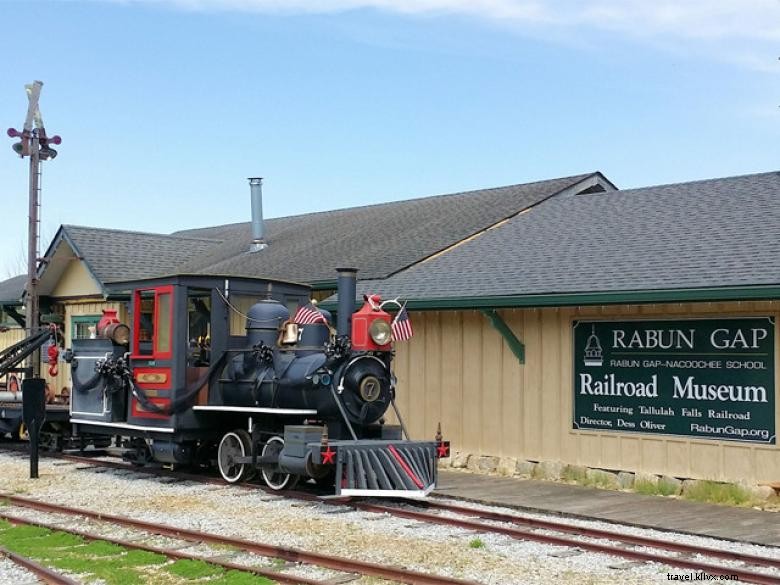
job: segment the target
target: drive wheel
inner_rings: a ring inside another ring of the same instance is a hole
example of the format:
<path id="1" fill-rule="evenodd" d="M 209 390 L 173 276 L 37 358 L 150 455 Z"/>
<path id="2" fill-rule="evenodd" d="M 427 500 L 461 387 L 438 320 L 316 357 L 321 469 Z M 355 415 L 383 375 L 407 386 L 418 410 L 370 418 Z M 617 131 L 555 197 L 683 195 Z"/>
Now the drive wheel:
<path id="1" fill-rule="evenodd" d="M 291 489 L 297 485 L 299 479 L 298 475 L 276 471 L 263 467 L 261 470 L 261 474 L 264 481 L 269 488 L 275 491 L 281 491 L 287 489 Z M 262 454 L 262 458 L 278 456 L 281 452 L 285 443 L 282 438 L 278 436 L 274 436 L 269 439 L 263 447 Z"/>
<path id="2" fill-rule="evenodd" d="M 24 422 L 20 422 L 20 423 L 17 429 L 17 438 L 22 441 L 29 441 L 30 438 L 28 428 Z"/>
<path id="3" fill-rule="evenodd" d="M 219 471 L 224 480 L 228 483 L 234 484 L 245 480 L 249 478 L 251 469 L 250 465 L 242 463 L 236 463 L 235 459 L 239 457 L 246 457 L 251 455 L 251 438 L 247 432 L 242 429 L 238 429 L 226 433 L 221 440 L 218 447 L 217 460 Z"/>

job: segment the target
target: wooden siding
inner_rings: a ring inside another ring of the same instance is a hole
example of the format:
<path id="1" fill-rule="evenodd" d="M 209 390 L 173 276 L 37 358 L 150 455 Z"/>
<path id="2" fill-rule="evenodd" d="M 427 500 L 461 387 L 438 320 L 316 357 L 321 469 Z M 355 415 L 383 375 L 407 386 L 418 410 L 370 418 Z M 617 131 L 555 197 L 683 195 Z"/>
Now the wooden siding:
<path id="1" fill-rule="evenodd" d="M 5 349 L 24 339 L 25 335 L 24 329 L 17 327 L 13 327 L 5 331 L 0 333 L 0 351 Z M 3 384 L 7 381 L 4 378 L 0 378 Z"/>
<path id="2" fill-rule="evenodd" d="M 72 318 L 84 316 L 101 316 L 103 309 L 111 308 L 117 310 L 120 321 L 124 323 L 130 323 L 125 303 L 119 302 L 106 302 L 99 298 L 80 301 L 69 301 L 64 306 L 64 325 L 65 347 L 70 349 L 72 338 Z M 41 363 L 41 372 L 44 378 L 59 395 L 64 387 L 71 388 L 70 365 L 64 362 L 59 362 L 59 372 L 55 378 L 48 375 L 48 364 Z"/>
<path id="3" fill-rule="evenodd" d="M 522 366 L 497 331 L 479 311 L 410 312 L 415 334 L 411 341 L 397 344 L 398 405 L 412 438 L 432 438 L 439 422 L 454 451 L 513 457 L 531 460 L 555 460 L 593 467 L 727 481 L 780 481 L 780 447 L 635 433 L 628 434 L 572 430 L 573 401 L 572 320 L 587 318 L 627 318 L 771 315 L 780 319 L 780 301 L 742 302 L 499 310 L 501 317 L 525 345 L 526 361 Z M 780 335 L 776 333 L 775 363 L 776 421 L 780 425 L 780 371 L 777 354 L 780 347 Z"/>

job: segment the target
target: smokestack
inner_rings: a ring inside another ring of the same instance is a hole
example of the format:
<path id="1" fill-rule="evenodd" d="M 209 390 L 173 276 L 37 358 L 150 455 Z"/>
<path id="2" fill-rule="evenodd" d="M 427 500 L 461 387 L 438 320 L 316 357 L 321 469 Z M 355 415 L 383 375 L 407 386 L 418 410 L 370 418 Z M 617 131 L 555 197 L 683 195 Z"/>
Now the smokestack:
<path id="1" fill-rule="evenodd" d="M 262 177 L 249 178 L 251 198 L 252 226 L 252 242 L 249 249 L 249 253 L 258 252 L 264 249 L 268 246 L 264 239 L 265 235 L 262 205 Z"/>
<path id="2" fill-rule="evenodd" d="M 358 269 L 354 268 L 337 268 L 338 277 L 337 284 L 338 303 L 337 330 L 338 335 L 351 335 L 351 319 L 355 309 L 356 285 L 356 276 Z"/>

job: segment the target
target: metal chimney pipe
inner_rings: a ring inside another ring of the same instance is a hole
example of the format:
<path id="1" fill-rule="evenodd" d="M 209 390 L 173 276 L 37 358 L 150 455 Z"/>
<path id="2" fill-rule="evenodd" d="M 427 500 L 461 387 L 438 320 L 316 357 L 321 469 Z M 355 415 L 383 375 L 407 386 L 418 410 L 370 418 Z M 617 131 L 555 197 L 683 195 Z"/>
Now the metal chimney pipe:
<path id="1" fill-rule="evenodd" d="M 265 234 L 262 205 L 262 177 L 254 177 L 249 179 L 251 199 L 252 224 L 252 242 L 250 246 L 249 252 L 258 252 L 266 248 L 267 244 L 264 239 Z"/>
<path id="2" fill-rule="evenodd" d="M 352 315 L 355 311 L 356 283 L 356 275 L 359 269 L 353 268 L 337 268 L 338 277 L 337 284 L 338 304 L 337 327 L 337 335 L 351 335 L 351 321 Z"/>

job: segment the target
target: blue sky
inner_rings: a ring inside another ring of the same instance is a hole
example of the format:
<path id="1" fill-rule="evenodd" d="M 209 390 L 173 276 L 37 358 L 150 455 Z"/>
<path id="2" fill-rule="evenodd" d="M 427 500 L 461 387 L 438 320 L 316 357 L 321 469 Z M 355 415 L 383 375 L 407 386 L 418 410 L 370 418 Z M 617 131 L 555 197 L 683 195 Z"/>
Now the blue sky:
<path id="1" fill-rule="evenodd" d="M 59 157 L 44 166 L 43 234 L 51 238 L 60 222 L 159 232 L 249 219 L 248 176 L 265 176 L 265 212 L 271 217 L 543 179 L 599 169 L 622 188 L 779 169 L 780 108 L 780 3 L 773 0 L 713 1 L 555 0 L 548 2 L 513 0 L 128 0 L 0 1 L 0 17 L 5 33 L 0 39 L 0 126 L 20 128 L 27 108 L 23 85 L 37 78 L 45 82 L 40 107 L 48 130 L 63 136 Z M 6 149 L 0 159 L 0 279 L 17 270 L 26 238 L 27 164 L 14 156 L 6 137 Z"/>

